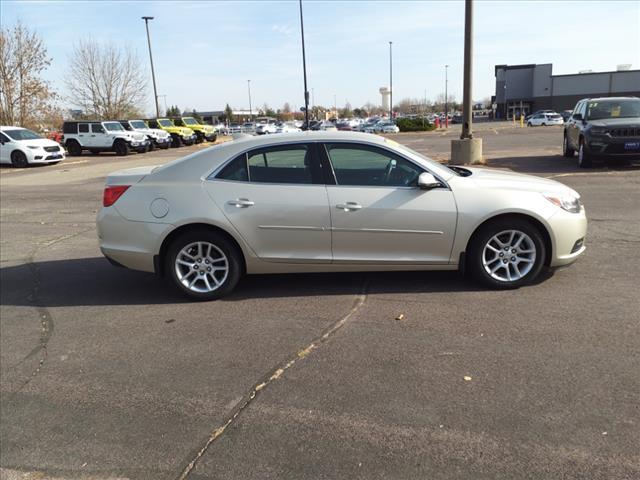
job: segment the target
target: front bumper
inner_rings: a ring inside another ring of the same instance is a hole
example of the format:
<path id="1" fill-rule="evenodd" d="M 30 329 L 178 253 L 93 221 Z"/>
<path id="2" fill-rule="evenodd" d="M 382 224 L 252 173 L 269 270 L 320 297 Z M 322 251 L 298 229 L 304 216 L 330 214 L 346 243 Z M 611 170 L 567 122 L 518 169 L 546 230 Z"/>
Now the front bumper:
<path id="1" fill-rule="evenodd" d="M 26 152 L 27 159 L 29 164 L 39 164 L 56 163 L 61 161 L 65 159 L 65 153 L 62 147 L 59 151 L 55 152 L 49 152 L 42 150 L 31 150 Z"/>
<path id="2" fill-rule="evenodd" d="M 570 264 L 577 260 L 584 252 L 586 248 L 585 244 L 587 231 L 587 220 L 585 210 L 583 206 L 580 213 L 576 214 L 560 210 L 550 218 L 548 220 L 552 244 L 552 254 L 550 264 L 551 267 L 558 267 Z"/>
<path id="3" fill-rule="evenodd" d="M 589 154 L 596 156 L 618 158 L 640 158 L 640 138 L 631 137 L 591 136 L 587 142 Z"/>

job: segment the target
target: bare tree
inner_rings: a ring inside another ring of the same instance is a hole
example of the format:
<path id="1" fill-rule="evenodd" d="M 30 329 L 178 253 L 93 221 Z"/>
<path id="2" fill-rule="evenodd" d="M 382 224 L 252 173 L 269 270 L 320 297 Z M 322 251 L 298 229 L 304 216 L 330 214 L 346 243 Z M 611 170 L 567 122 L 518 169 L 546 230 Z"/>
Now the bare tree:
<path id="1" fill-rule="evenodd" d="M 136 116 L 145 100 L 147 84 L 137 56 L 131 49 L 122 49 L 112 44 L 106 44 L 102 45 L 92 40 L 81 40 L 75 45 L 71 55 L 69 71 L 65 82 L 68 90 L 69 100 L 82 108 L 89 117 L 107 119 L 127 118 L 129 116 Z"/>
<path id="2" fill-rule="evenodd" d="M 47 55 L 47 51 L 41 38 L 34 32 L 30 31 L 19 22 L 13 28 L 0 29 L 0 124 L 35 128 L 40 126 L 42 118 L 49 115 L 54 108 L 52 104 L 56 97 L 49 84 L 39 76 L 50 65 L 51 60 Z"/>

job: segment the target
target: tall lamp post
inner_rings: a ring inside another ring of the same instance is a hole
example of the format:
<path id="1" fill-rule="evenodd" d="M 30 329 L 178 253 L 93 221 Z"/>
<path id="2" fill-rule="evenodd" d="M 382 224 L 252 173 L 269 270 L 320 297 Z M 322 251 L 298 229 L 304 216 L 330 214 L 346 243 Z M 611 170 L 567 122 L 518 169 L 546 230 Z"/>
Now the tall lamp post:
<path id="1" fill-rule="evenodd" d="M 250 122 L 252 119 L 252 113 L 251 96 L 251 92 L 250 85 L 251 79 L 247 80 L 248 86 L 248 91 L 249 107 L 249 111 L 250 115 L 249 120 Z"/>
<path id="2" fill-rule="evenodd" d="M 152 78 L 154 91 L 154 100 L 156 111 L 156 118 L 160 117 L 159 116 L 159 110 L 158 99 L 153 61 L 152 54 L 149 30 L 148 21 L 155 18 L 151 16 L 144 16 L 140 18 L 142 18 L 145 22 L 147 36 L 149 53 L 150 59 Z"/>
<path id="3" fill-rule="evenodd" d="M 449 64 L 445 65 L 445 127 L 448 128 L 449 121 L 448 120 L 448 72 Z"/>
<path id="4" fill-rule="evenodd" d="M 393 94 L 392 77 L 393 79 L 392 72 L 392 41 L 389 41 L 389 73 L 390 77 L 389 86 L 389 120 L 391 121 L 393 118 L 392 110 L 393 108 Z"/>
<path id="5" fill-rule="evenodd" d="M 309 104 L 309 94 L 307 86 L 306 60 L 305 51 L 304 34 L 303 17 L 302 0 L 299 0 L 300 19 L 301 29 L 302 56 L 303 60 L 304 93 L 305 107 L 304 114 L 305 112 L 305 123 L 304 128 L 305 130 L 309 128 L 309 114 L 308 110 Z"/>

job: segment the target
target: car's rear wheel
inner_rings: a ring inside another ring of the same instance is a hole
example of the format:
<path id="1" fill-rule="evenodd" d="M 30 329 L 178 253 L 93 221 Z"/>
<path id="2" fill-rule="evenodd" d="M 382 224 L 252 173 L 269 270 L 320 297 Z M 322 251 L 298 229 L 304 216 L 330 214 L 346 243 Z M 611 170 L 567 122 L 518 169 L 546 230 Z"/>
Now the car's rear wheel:
<path id="1" fill-rule="evenodd" d="M 563 156 L 567 158 L 570 158 L 574 156 L 575 152 L 576 151 L 571 148 L 570 148 L 567 135 L 565 133 L 563 140 Z"/>
<path id="2" fill-rule="evenodd" d="M 587 153 L 584 139 L 581 139 L 580 141 L 578 153 L 578 166 L 581 168 L 591 168 L 593 164 L 592 159 L 588 152 Z"/>
<path id="3" fill-rule="evenodd" d="M 542 269 L 546 253 L 545 244 L 540 231 L 530 222 L 520 219 L 505 219 L 492 222 L 481 228 L 472 241 L 469 251 L 469 267 L 475 278 L 491 288 L 500 289 L 516 288 L 531 283 L 539 274 Z"/>
<path id="4" fill-rule="evenodd" d="M 29 165 L 28 160 L 26 156 L 22 151 L 17 150 L 11 153 L 11 162 L 14 167 L 16 167 L 23 168 L 28 166 Z"/>
<path id="5" fill-rule="evenodd" d="M 217 299 L 231 292 L 239 281 L 242 274 L 242 264 L 239 253 L 234 245 L 223 236 L 215 232 L 206 230 L 194 230 L 178 237 L 169 248 L 166 260 L 166 270 L 175 286 L 181 291 L 192 298 L 199 300 L 212 300 Z"/>
<path id="6" fill-rule="evenodd" d="M 156 149 L 156 145 L 154 141 L 150 139 L 149 141 L 148 150 L 149 151 L 154 151 Z"/>
<path id="7" fill-rule="evenodd" d="M 177 148 L 182 147 L 183 143 L 182 137 L 181 137 L 178 135 L 172 135 L 172 145 L 170 145 L 174 148 Z"/>
<path id="8" fill-rule="evenodd" d="M 82 148 L 78 142 L 74 140 L 71 140 L 66 143 L 66 147 L 69 153 L 69 155 L 74 156 L 80 156 L 82 153 Z"/>

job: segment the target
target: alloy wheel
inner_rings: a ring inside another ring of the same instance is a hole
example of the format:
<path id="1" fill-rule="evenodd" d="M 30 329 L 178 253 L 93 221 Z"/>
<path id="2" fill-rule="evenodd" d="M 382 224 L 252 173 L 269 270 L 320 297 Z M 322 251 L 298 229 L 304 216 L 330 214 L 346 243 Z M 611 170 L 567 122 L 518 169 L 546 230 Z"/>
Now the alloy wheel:
<path id="1" fill-rule="evenodd" d="M 212 243 L 204 241 L 199 241 L 187 245 L 180 250 L 175 259 L 174 266 L 176 275 L 179 282 L 192 292 L 201 293 L 209 293 L 214 291 L 221 287 L 225 282 L 229 274 L 229 262 L 227 257 L 222 250 Z"/>
<path id="2" fill-rule="evenodd" d="M 536 260 L 536 247 L 531 237 L 519 230 L 504 230 L 491 237 L 484 247 L 482 255 L 482 264 L 486 272 L 494 279 L 503 282 L 514 282 L 523 278 L 530 272 L 534 265 Z"/>

